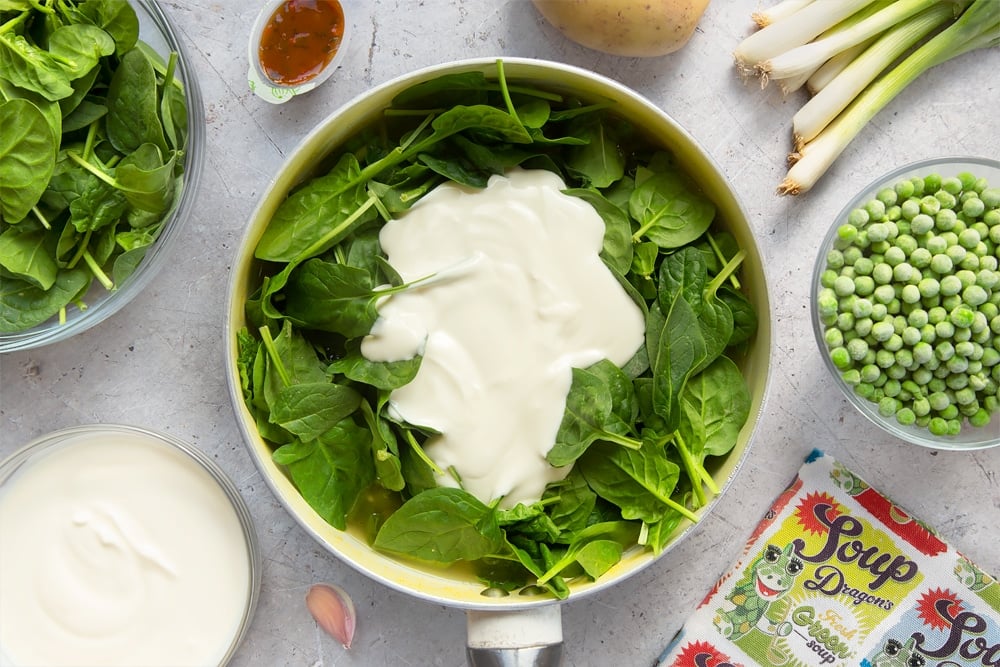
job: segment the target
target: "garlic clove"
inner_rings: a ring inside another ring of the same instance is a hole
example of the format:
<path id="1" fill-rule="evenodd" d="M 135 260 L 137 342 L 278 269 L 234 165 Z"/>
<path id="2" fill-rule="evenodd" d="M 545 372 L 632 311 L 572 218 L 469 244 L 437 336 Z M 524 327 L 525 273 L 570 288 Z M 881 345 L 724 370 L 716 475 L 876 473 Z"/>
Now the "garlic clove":
<path id="1" fill-rule="evenodd" d="M 308 591 L 306 597 L 306 604 L 311 614 L 321 628 L 341 643 L 346 650 L 350 648 L 356 625 L 356 617 L 354 605 L 347 593 L 340 587 L 330 584 L 314 584 Z"/>

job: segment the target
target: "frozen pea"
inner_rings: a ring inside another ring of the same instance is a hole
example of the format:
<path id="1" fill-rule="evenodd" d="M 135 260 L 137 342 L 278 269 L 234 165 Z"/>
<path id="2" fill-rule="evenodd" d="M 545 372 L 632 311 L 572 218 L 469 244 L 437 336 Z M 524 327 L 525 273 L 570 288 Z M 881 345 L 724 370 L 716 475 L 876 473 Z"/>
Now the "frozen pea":
<path id="1" fill-rule="evenodd" d="M 948 431 L 947 421 L 941 417 L 933 417 L 928 424 L 928 429 L 934 436 L 946 436 Z"/>
<path id="2" fill-rule="evenodd" d="M 856 259 L 853 264 L 856 275 L 863 276 L 870 276 L 874 267 L 874 263 L 868 257 L 862 256 Z"/>
<path id="3" fill-rule="evenodd" d="M 940 281 L 940 294 L 943 296 L 949 296 L 958 294 L 962 290 L 963 286 L 962 281 L 955 275 L 944 275 Z M 851 285 L 853 288 L 853 281 Z"/>
<path id="4" fill-rule="evenodd" d="M 884 417 L 890 417 L 894 415 L 898 409 L 902 408 L 902 403 L 893 397 L 889 396 L 885 396 L 878 402 L 878 410 L 880 415 Z"/>
<path id="5" fill-rule="evenodd" d="M 849 277 L 841 275 L 834 280 L 833 287 L 836 294 L 840 296 L 845 296 L 853 294 L 855 289 L 854 281 Z"/>
<path id="6" fill-rule="evenodd" d="M 946 339 L 952 337 L 955 332 L 955 327 L 953 322 L 949 319 L 947 320 L 943 320 L 935 325 L 935 329 L 937 337 Z"/>
<path id="7" fill-rule="evenodd" d="M 935 347 L 935 354 L 936 358 L 942 361 L 947 361 L 953 357 L 954 353 L 954 347 L 950 341 L 945 340 L 938 343 Z"/>
<path id="8" fill-rule="evenodd" d="M 877 365 L 869 364 L 861 368 L 860 373 L 861 381 L 865 383 L 874 384 L 882 377 L 882 371 Z"/>
<path id="9" fill-rule="evenodd" d="M 988 298 L 988 294 L 985 289 L 975 284 L 965 288 L 962 293 L 962 299 L 967 304 L 974 307 L 985 303 Z M 969 325 L 971 327 L 971 320 Z"/>
<path id="10" fill-rule="evenodd" d="M 938 190 L 934 195 L 935 199 L 939 202 L 941 209 L 953 209 L 957 203 L 957 198 L 953 194 L 943 190 Z"/>
<path id="11" fill-rule="evenodd" d="M 886 264 L 878 263 L 873 268 L 872 277 L 875 282 L 880 285 L 884 285 L 890 283 L 892 280 L 892 267 Z"/>
<path id="12" fill-rule="evenodd" d="M 883 342 L 883 346 L 887 351 L 896 352 L 901 349 L 902 349 L 903 345 L 901 337 L 899 334 L 893 333 L 890 337 Z"/>
<path id="13" fill-rule="evenodd" d="M 924 213 L 920 212 L 920 205 L 915 201 L 911 200 L 906 203 L 913 205 L 909 207 L 904 203 L 903 209 L 904 219 L 909 211 L 916 211 L 916 213 L 909 218 L 911 233 L 916 236 L 921 236 L 933 230 L 935 225 L 935 219 Z"/>
<path id="14" fill-rule="evenodd" d="M 907 347 L 902 347 L 893 353 L 897 364 L 905 368 L 910 369 L 914 368 L 915 364 L 915 360 L 911 351 Z"/>
<path id="15" fill-rule="evenodd" d="M 928 298 L 937 296 L 940 292 L 940 285 L 939 281 L 932 277 L 928 277 L 920 280 L 917 286 L 919 292 L 922 298 Z"/>
<path id="16" fill-rule="evenodd" d="M 895 289 L 892 285 L 886 284 L 882 284 L 876 287 L 872 295 L 875 302 L 877 302 L 887 306 L 895 299 Z"/>
<path id="17" fill-rule="evenodd" d="M 873 323 L 872 317 L 863 317 L 861 318 L 856 318 L 855 322 L 854 331 L 858 336 L 866 337 L 870 334 Z"/>
<path id="18" fill-rule="evenodd" d="M 874 279 L 868 275 L 861 275 L 855 277 L 854 281 L 855 285 L 855 292 L 857 295 L 866 297 L 872 295 L 876 287 Z"/>
<path id="19" fill-rule="evenodd" d="M 866 226 L 869 221 L 869 214 L 864 208 L 855 208 L 848 215 L 847 223 L 859 228 Z"/>
<path id="20" fill-rule="evenodd" d="M 873 324 L 871 331 L 871 335 L 876 341 L 883 342 L 887 341 L 895 333 L 893 324 L 889 321 L 883 320 Z"/>
<path id="21" fill-rule="evenodd" d="M 955 355 L 945 362 L 949 372 L 956 374 L 965 374 L 968 370 L 969 362 L 966 358 Z"/>
<path id="22" fill-rule="evenodd" d="M 901 248 L 897 246 L 892 246 L 887 249 L 883 256 L 883 260 L 891 266 L 895 267 L 906 260 L 906 252 Z"/>
<path id="23" fill-rule="evenodd" d="M 895 355 L 890 351 L 882 349 L 878 349 L 876 355 L 875 364 L 881 368 L 886 369 L 895 364 Z"/>
<path id="24" fill-rule="evenodd" d="M 852 386 L 857 386 L 860 382 L 860 373 L 858 369 L 851 368 L 847 370 L 845 370 L 840 374 L 845 383 Z"/>
<path id="25" fill-rule="evenodd" d="M 984 269 L 976 272 L 975 284 L 984 289 L 984 290 L 994 290 L 1000 283 L 1000 273 L 994 270 L 986 270 Z M 988 294 L 987 294 L 982 303 L 986 303 L 988 299 Z"/>
<path id="26" fill-rule="evenodd" d="M 963 341 L 955 344 L 955 355 L 965 358 L 973 358 L 976 353 L 976 344 L 970 341 Z"/>
<path id="27" fill-rule="evenodd" d="M 904 261 L 903 262 L 896 264 L 893 269 L 893 277 L 896 282 L 905 283 L 910 281 L 913 276 L 914 272 L 913 266 Z"/>
<path id="28" fill-rule="evenodd" d="M 942 254 L 947 250 L 948 246 L 947 239 L 940 235 L 932 235 L 926 239 L 924 246 L 933 255 Z"/>
<path id="29" fill-rule="evenodd" d="M 828 288 L 832 289 L 834 282 L 839 275 L 839 274 L 836 270 L 828 268 L 821 272 L 820 279 L 820 283 L 823 288 Z"/>
<path id="30" fill-rule="evenodd" d="M 899 199 L 907 199 L 913 196 L 914 192 L 914 185 L 912 181 L 908 180 L 901 180 L 894 185 L 894 189 L 897 194 Z"/>
<path id="31" fill-rule="evenodd" d="M 907 407 L 903 407 L 896 412 L 896 420 L 902 425 L 907 426 L 911 425 L 915 422 L 916 416 L 911 408 Z"/>
<path id="32" fill-rule="evenodd" d="M 957 196 L 962 192 L 964 188 L 962 180 L 956 176 L 951 176 L 942 179 L 941 184 L 941 189 L 953 195 Z"/>
<path id="33" fill-rule="evenodd" d="M 974 250 L 981 240 L 980 232 L 974 228 L 968 228 L 959 233 L 959 244 L 968 250 Z"/>
<path id="34" fill-rule="evenodd" d="M 927 249 L 922 247 L 917 247 L 910 252 L 907 258 L 910 264 L 917 268 L 921 269 L 929 267 L 933 256 Z"/>
<path id="35" fill-rule="evenodd" d="M 958 220 L 956 212 L 950 208 L 945 208 L 934 214 L 934 224 L 937 229 L 943 231 L 950 231 L 954 229 Z"/>
<path id="36" fill-rule="evenodd" d="M 842 346 L 844 342 L 843 332 L 834 327 L 826 329 L 824 333 L 824 339 L 828 348 L 833 348 Z"/>
<path id="37" fill-rule="evenodd" d="M 925 364 L 934 356 L 934 349 L 928 342 L 921 341 L 913 346 L 913 358 L 916 363 Z"/>
<path id="38" fill-rule="evenodd" d="M 907 323 L 912 327 L 918 329 L 928 323 L 928 316 L 927 311 L 921 308 L 915 308 L 908 313 L 907 318 Z"/>
<path id="39" fill-rule="evenodd" d="M 851 357 L 855 361 L 860 361 L 864 359 L 869 349 L 867 342 L 862 338 L 856 338 L 851 340 L 847 343 L 846 348 Z"/>
<path id="40" fill-rule="evenodd" d="M 853 242 L 858 237 L 858 228 L 849 224 L 843 224 L 838 227 L 837 231 L 837 235 L 840 240 L 849 243 Z"/>
<path id="41" fill-rule="evenodd" d="M 874 199 L 867 202 L 864 207 L 868 214 L 870 220 L 883 220 L 885 217 L 886 204 L 878 199 Z"/>
<path id="42" fill-rule="evenodd" d="M 980 191 L 980 196 L 986 208 L 993 209 L 1000 207 L 1000 187 L 990 187 Z"/>
<path id="43" fill-rule="evenodd" d="M 837 347 L 830 351 L 830 359 L 837 368 L 843 370 L 850 368 L 852 361 L 848 350 L 844 347 Z"/>
<path id="44" fill-rule="evenodd" d="M 837 317 L 836 326 L 846 333 L 854 328 L 855 319 L 852 313 L 848 312 L 841 312 Z"/>
<path id="45" fill-rule="evenodd" d="M 980 263 L 980 257 L 974 252 L 968 252 L 958 265 L 960 269 L 976 271 L 979 267 Z"/>
<path id="46" fill-rule="evenodd" d="M 885 370 L 885 374 L 894 379 L 901 380 L 907 377 L 908 371 L 906 368 L 894 363 Z"/>
<path id="47" fill-rule="evenodd" d="M 977 277 L 975 272 L 965 269 L 960 269 L 954 274 L 960 281 L 963 287 L 968 287 L 976 283 Z"/>
<path id="48" fill-rule="evenodd" d="M 948 316 L 948 311 L 941 307 L 933 307 L 928 310 L 928 320 L 930 324 L 935 325 L 945 320 Z"/>
<path id="49" fill-rule="evenodd" d="M 978 428 L 982 428 L 989 424 L 991 420 L 991 416 L 990 412 L 983 408 L 979 408 L 974 414 L 969 416 L 968 418 L 970 425 Z"/>
<path id="50" fill-rule="evenodd" d="M 949 321 L 954 327 L 964 329 L 969 329 L 972 325 L 975 319 L 975 311 L 963 304 L 952 310 L 949 314 Z"/>
<path id="51" fill-rule="evenodd" d="M 852 311 L 855 318 L 865 318 L 870 317 L 872 310 L 872 304 L 870 300 L 866 298 L 859 298 L 854 301 Z"/>
<path id="52" fill-rule="evenodd" d="M 940 211 L 941 207 L 940 201 L 932 195 L 925 195 L 920 199 L 921 212 L 931 216 L 935 216 Z"/>
<path id="53" fill-rule="evenodd" d="M 954 265 L 951 257 L 944 253 L 939 253 L 932 256 L 929 265 L 932 271 L 940 275 L 946 275 L 951 273 Z"/>
<path id="54" fill-rule="evenodd" d="M 845 265 L 853 266 L 859 258 L 863 257 L 863 252 L 860 247 L 850 246 L 842 250 Z"/>
<path id="55" fill-rule="evenodd" d="M 877 243 L 885 241 L 888 239 L 888 228 L 885 223 L 876 222 L 869 225 L 866 229 L 868 240 L 872 243 Z"/>
<path id="56" fill-rule="evenodd" d="M 832 249 L 827 253 L 826 262 L 827 269 L 840 270 L 845 264 L 843 254 L 839 249 Z"/>
<path id="57" fill-rule="evenodd" d="M 964 260 L 968 252 L 965 248 L 959 245 L 952 245 L 947 249 L 945 254 L 951 259 L 953 265 L 958 264 Z"/>
<path id="58" fill-rule="evenodd" d="M 918 328 L 908 324 L 903 330 L 900 335 L 903 340 L 904 344 L 910 348 L 912 348 L 916 345 L 921 342 L 921 336 L 920 331 Z"/>

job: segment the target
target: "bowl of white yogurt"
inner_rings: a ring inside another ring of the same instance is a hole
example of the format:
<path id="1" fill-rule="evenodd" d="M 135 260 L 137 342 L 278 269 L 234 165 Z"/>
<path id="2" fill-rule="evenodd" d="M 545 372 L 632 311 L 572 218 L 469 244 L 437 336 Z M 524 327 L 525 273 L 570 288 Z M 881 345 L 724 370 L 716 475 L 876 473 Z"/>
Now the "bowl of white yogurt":
<path id="1" fill-rule="evenodd" d="M 296 146 L 252 214 L 233 266 L 227 300 L 227 376 L 233 405 L 251 457 L 291 516 L 330 552 L 388 587 L 469 611 L 469 652 L 514 651 L 519 659 L 554 660 L 561 641 L 558 601 L 594 593 L 646 567 L 676 545 L 712 508 L 745 459 L 766 395 L 771 353 L 770 311 L 764 266 L 742 205 L 710 156 L 660 108 L 618 83 L 570 65 L 527 59 L 474 59 L 426 68 L 382 84 L 334 112 Z"/>
<path id="2" fill-rule="evenodd" d="M 260 554 L 252 520 L 239 492 L 220 468 L 198 450 L 172 436 L 125 425 L 86 425 L 53 432 L 30 442 L 0 464 L 0 522 L 4 536 L 0 543 L 0 618 L 0 663 L 7 665 L 160 665 L 165 667 L 223 665 L 232 658 L 248 627 L 257 601 L 260 577 Z"/>

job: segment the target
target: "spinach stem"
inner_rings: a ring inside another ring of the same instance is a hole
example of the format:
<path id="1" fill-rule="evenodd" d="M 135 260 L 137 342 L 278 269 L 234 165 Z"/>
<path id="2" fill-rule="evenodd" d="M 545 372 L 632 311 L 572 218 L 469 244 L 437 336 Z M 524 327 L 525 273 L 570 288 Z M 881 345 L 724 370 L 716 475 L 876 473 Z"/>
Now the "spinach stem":
<path id="1" fill-rule="evenodd" d="M 714 297 L 724 281 L 735 271 L 746 257 L 746 250 L 740 249 L 726 264 L 723 268 L 706 287 L 704 292 L 706 300 Z"/>
<path id="2" fill-rule="evenodd" d="M 601 439 L 617 444 L 632 450 L 639 450 L 642 446 L 642 442 L 638 440 L 606 431 L 602 431 Z"/>
<path id="3" fill-rule="evenodd" d="M 712 234 L 710 232 L 706 234 L 708 242 L 714 253 L 723 264 L 724 266 L 728 261 L 722 252 Z M 741 288 L 741 284 L 735 273 L 731 273 L 729 278 L 734 288 L 738 290 Z"/>
<path id="4" fill-rule="evenodd" d="M 702 478 L 697 469 L 699 467 L 690 452 L 682 436 L 678 432 L 674 439 L 674 444 L 680 455 L 693 489 L 698 507 L 703 507 L 707 502 L 702 483 Z"/>
<path id="5" fill-rule="evenodd" d="M 88 230 L 85 234 L 82 242 L 80 243 L 76 253 L 67 264 L 67 269 L 73 269 L 78 263 L 87 249 L 89 244 L 89 241 L 92 235 L 92 230 Z"/>
<path id="6" fill-rule="evenodd" d="M 268 326 L 264 325 L 259 330 L 263 344 L 284 386 L 287 387 L 291 385 L 291 380 L 276 348 Z"/>
<path id="7" fill-rule="evenodd" d="M 39 209 L 37 205 L 34 205 L 31 210 L 34 214 L 42 225 L 47 231 L 52 229 L 51 225 L 46 217 Z"/>
<path id="8" fill-rule="evenodd" d="M 404 436 L 411 447 L 420 459 L 424 461 L 432 470 L 437 475 L 443 475 L 444 471 L 432 460 L 429 457 L 417 441 L 411 430 L 405 429 L 404 432 Z"/>
<path id="9" fill-rule="evenodd" d="M 86 263 L 97 280 L 109 291 L 114 291 L 116 288 L 113 282 L 104 272 L 87 249 L 83 254 L 83 258 Z"/>
<path id="10" fill-rule="evenodd" d="M 117 181 L 113 178 L 84 159 L 71 150 L 66 152 L 67 155 L 85 169 L 112 187 L 117 187 Z"/>

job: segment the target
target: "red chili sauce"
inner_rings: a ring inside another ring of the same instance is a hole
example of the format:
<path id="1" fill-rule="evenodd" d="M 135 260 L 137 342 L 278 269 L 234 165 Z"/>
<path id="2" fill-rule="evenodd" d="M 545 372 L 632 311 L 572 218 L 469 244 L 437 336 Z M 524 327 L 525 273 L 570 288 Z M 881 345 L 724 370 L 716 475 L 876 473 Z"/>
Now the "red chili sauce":
<path id="1" fill-rule="evenodd" d="M 272 82 L 282 85 L 295 85 L 304 83 L 316 76 L 333 58 L 341 44 L 345 22 L 343 10 L 338 0 L 286 0 L 273 14 L 263 29 L 259 52 L 259 59 L 264 72 Z"/>

